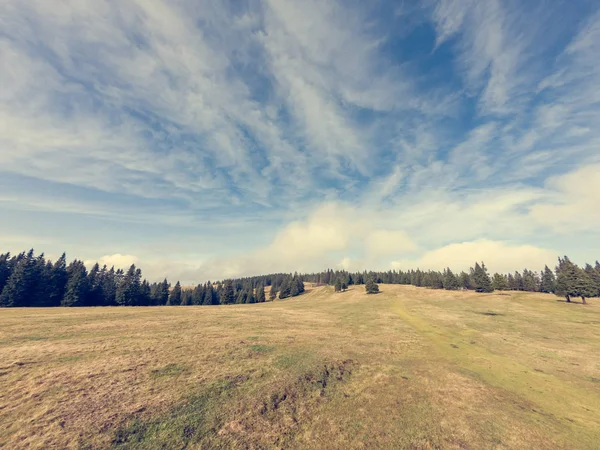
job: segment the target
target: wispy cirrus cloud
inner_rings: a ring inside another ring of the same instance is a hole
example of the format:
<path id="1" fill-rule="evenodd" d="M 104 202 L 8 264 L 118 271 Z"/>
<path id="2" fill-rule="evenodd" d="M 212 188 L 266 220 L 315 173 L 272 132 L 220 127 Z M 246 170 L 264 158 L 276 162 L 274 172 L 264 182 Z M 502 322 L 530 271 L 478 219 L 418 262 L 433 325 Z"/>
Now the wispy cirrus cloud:
<path id="1" fill-rule="evenodd" d="M 0 223 L 0 236 L 39 236 L 40 245 L 48 246 L 48 234 L 60 236 L 50 247 L 80 250 L 84 259 L 99 258 L 107 253 L 135 255 L 159 277 L 162 257 L 169 275 L 186 274 L 190 280 L 268 270 L 317 270 L 326 265 L 389 267 L 392 261 L 425 261 L 425 255 L 447 255 L 453 244 L 494 241 L 498 246 L 477 246 L 519 257 L 516 247 L 530 246 L 559 251 L 566 236 L 574 238 L 575 256 L 589 254 L 593 248 L 579 243 L 585 234 L 592 241 L 599 218 L 590 213 L 597 203 L 593 184 L 600 160 L 599 36 L 600 10 L 590 1 L 573 8 L 557 2 L 435 1 L 399 7 L 390 1 L 371 4 L 330 0 L 299 4 L 290 0 L 201 2 L 186 0 L 24 2 L 14 0 L 0 5 L 0 170 L 0 204 L 9 219 Z M 119 225 L 140 229 L 141 235 L 119 248 L 110 238 L 123 239 Z M 94 242 L 67 240 L 78 222 L 88 228 Z M 42 217 L 55 228 L 41 230 Z M 148 248 L 161 248 L 160 258 Z"/>

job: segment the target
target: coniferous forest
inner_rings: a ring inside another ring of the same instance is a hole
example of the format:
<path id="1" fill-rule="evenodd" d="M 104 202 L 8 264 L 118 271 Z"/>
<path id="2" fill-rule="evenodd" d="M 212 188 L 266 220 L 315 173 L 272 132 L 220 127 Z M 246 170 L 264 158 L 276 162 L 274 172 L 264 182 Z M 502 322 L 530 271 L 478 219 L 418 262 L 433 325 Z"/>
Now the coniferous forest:
<path id="1" fill-rule="evenodd" d="M 304 282 L 334 286 L 336 292 L 345 290 L 350 285 L 366 285 L 366 293 L 378 293 L 377 283 L 410 285 L 435 289 L 458 290 L 473 290 L 478 292 L 509 291 L 523 291 L 552 293 L 569 301 L 578 296 L 584 304 L 589 297 L 600 297 L 600 263 L 586 264 L 584 268 L 579 267 L 567 257 L 559 258 L 554 271 L 547 266 L 539 272 L 527 269 L 520 272 L 490 275 L 484 263 L 477 263 L 467 272 L 454 273 L 449 267 L 443 271 L 402 270 L 352 272 L 328 269 L 322 272 L 306 274 L 291 274 L 281 273 L 203 283 L 191 288 L 183 288 L 178 281 L 173 285 L 168 281 L 150 283 L 142 277 L 142 271 L 133 264 L 126 270 L 104 267 L 96 263 L 89 271 L 81 259 L 68 262 L 65 253 L 55 261 L 46 260 L 44 253 L 36 256 L 33 249 L 13 256 L 9 253 L 0 254 L 0 307 L 106 306 L 215 305 L 260 303 L 265 301 L 293 297 L 304 293 Z M 265 291 L 269 286 L 268 295 Z"/>

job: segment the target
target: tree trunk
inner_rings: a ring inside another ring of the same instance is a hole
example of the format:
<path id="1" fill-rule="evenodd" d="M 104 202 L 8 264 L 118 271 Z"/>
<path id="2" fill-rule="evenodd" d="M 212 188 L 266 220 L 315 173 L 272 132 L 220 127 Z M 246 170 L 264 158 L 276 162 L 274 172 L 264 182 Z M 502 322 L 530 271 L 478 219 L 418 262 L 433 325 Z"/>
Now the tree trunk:
<path id="1" fill-rule="evenodd" d="M 566 300 L 567 302 L 571 302 L 570 297 L 570 295 L 566 295 Z"/>
<path id="2" fill-rule="evenodd" d="M 582 302 L 584 305 L 587 305 L 586 300 L 584 296 L 581 296 Z"/>

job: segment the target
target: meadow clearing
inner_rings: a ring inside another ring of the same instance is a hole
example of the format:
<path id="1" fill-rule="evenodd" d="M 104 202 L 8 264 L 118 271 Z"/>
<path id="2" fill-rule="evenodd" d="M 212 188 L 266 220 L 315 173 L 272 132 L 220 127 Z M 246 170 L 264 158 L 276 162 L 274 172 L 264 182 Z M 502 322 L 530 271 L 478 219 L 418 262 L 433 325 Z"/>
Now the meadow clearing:
<path id="1" fill-rule="evenodd" d="M 119 448 L 152 449 L 201 448 L 411 448 L 490 449 L 494 448 L 577 449 L 600 449 L 600 302 L 592 298 L 590 305 L 568 304 L 553 295 L 517 292 L 476 293 L 433 290 L 397 285 L 380 285 L 381 294 L 366 296 L 363 286 L 351 286 L 347 292 L 334 293 L 332 287 L 309 288 L 303 296 L 264 304 L 198 307 L 124 307 L 21 309 L 0 309 L 0 447 L 10 449 L 35 448 Z"/>

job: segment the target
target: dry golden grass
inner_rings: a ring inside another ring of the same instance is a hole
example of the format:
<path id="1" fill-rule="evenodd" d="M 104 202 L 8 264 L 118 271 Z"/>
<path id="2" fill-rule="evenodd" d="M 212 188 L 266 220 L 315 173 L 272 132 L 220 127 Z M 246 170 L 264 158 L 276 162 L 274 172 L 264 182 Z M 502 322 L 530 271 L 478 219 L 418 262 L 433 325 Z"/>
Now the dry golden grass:
<path id="1" fill-rule="evenodd" d="M 314 288 L 297 298 L 265 304 L 212 307 L 98 308 L 64 309 L 0 309 L 0 448 L 330 448 L 597 448 L 600 437 L 600 309 L 595 301 L 587 307 L 559 302 L 555 296 L 523 293 L 498 294 L 434 291 L 406 286 L 381 285 L 382 294 L 367 297 L 362 286 L 335 295 L 329 287 Z"/>

